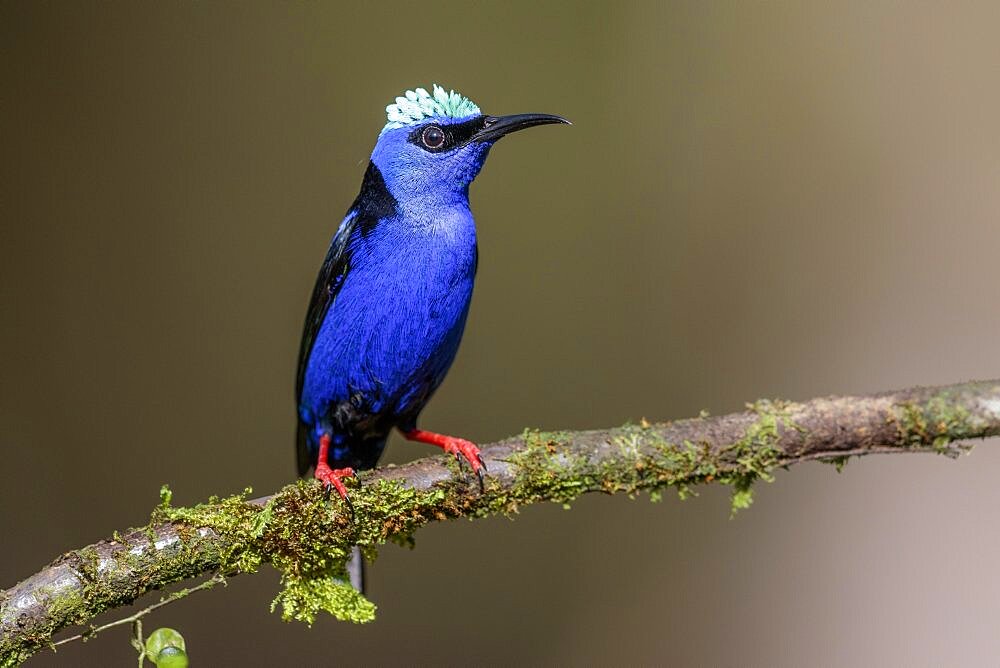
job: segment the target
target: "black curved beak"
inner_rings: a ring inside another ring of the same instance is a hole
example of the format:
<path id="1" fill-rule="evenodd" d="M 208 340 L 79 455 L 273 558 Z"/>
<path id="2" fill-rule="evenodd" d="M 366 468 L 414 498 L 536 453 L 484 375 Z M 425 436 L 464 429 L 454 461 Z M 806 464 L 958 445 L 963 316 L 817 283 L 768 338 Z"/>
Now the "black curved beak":
<path id="1" fill-rule="evenodd" d="M 472 137 L 473 141 L 486 142 L 494 141 L 508 134 L 534 126 L 549 124 L 573 124 L 568 120 L 556 115 L 533 113 L 535 114 L 520 114 L 497 117 L 493 116 L 486 116 L 484 120 L 484 127 Z"/>

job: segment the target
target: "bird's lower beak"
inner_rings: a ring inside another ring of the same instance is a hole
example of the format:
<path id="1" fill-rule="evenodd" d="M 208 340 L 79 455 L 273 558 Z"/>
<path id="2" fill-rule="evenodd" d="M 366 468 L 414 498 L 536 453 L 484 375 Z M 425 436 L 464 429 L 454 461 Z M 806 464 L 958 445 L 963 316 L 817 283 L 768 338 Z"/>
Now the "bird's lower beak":
<path id="1" fill-rule="evenodd" d="M 559 116 L 547 114 L 519 114 L 498 117 L 492 116 L 486 116 L 484 128 L 474 135 L 473 140 L 481 142 L 491 142 L 497 140 L 505 135 L 534 126 L 548 124 L 571 124 L 571 122 Z"/>

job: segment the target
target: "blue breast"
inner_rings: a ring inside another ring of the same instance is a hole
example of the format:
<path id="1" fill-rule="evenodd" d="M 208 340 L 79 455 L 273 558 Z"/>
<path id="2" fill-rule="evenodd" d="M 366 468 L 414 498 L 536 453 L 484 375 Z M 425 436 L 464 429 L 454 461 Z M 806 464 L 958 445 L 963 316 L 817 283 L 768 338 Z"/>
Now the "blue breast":
<path id="1" fill-rule="evenodd" d="M 320 324 L 304 367 L 299 407 L 301 419 L 312 427 L 312 442 L 324 431 L 334 434 L 335 441 L 349 447 L 351 441 L 383 438 L 394 427 L 411 428 L 424 405 L 442 381 L 457 352 L 469 308 L 477 261 L 475 226 L 466 202 L 457 204 L 422 215 L 398 208 L 393 216 L 364 225 L 352 225 L 344 250 L 351 261 L 331 286 L 337 292 Z"/>

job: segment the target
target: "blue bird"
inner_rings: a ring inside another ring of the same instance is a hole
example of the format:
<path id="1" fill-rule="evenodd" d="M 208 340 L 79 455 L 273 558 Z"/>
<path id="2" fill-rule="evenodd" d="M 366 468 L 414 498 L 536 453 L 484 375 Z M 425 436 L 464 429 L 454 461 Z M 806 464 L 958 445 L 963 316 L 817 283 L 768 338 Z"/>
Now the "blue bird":
<path id="1" fill-rule="evenodd" d="M 482 482 L 485 467 L 478 448 L 468 440 L 417 429 L 418 415 L 442 382 L 455 357 L 466 323 L 478 261 L 476 230 L 468 199 L 468 188 L 481 169 L 494 142 L 512 132 L 541 124 L 568 123 L 563 117 L 545 114 L 526 114 L 496 117 L 482 114 L 478 106 L 460 94 L 434 85 L 431 93 L 422 88 L 407 92 L 386 108 L 387 119 L 374 148 L 359 193 L 336 231 L 317 278 L 306 317 L 300 350 L 296 389 L 298 413 L 297 453 L 300 476 L 315 466 L 314 476 L 351 505 L 342 479 L 376 465 L 391 431 L 396 428 L 409 440 L 435 445 L 465 461 Z"/>

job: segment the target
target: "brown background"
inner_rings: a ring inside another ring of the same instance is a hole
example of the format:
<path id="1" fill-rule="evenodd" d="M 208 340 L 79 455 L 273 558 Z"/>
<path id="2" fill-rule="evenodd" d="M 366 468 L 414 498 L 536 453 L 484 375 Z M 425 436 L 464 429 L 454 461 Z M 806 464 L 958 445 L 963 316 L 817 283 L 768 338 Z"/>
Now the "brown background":
<path id="1" fill-rule="evenodd" d="M 6 3 L 0 6 L 0 509 L 0 586 L 9 586 L 63 551 L 143 521 L 166 481 L 182 504 L 241 489 L 274 490 L 294 476 L 292 387 L 300 327 L 311 285 L 333 229 L 355 193 L 387 103 L 403 89 L 438 81 L 468 94 L 490 113 L 542 111 L 567 115 L 575 127 L 534 129 L 499 144 L 472 193 L 480 231 L 481 269 L 464 348 L 423 424 L 483 441 L 535 427 L 582 428 L 734 410 L 759 397 L 801 398 L 999 376 L 1000 16 L 997 4 L 594 4 L 490 3 L 418 4 Z M 841 475 L 821 464 L 798 467 L 760 489 L 753 509 L 730 521 L 725 491 L 711 488 L 691 501 L 587 497 L 572 508 L 532 507 L 517 518 L 432 526 L 419 533 L 415 552 L 390 547 L 370 571 L 370 594 L 381 607 L 378 622 L 361 628 L 322 619 L 310 631 L 267 612 L 277 581 L 271 570 L 163 610 L 149 623 L 181 629 L 197 665 L 560 663 L 795 666 L 985 664 L 1000 652 L 1000 537 L 996 534 L 1000 451 L 989 442 L 958 462 L 923 455 L 852 462 Z M 134 658 L 123 630 L 40 658 L 33 665 L 129 665 Z M 387 459 L 399 461 L 431 453 L 427 447 L 392 442 Z"/>

